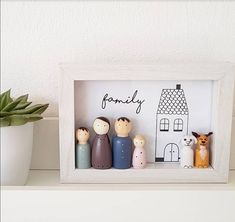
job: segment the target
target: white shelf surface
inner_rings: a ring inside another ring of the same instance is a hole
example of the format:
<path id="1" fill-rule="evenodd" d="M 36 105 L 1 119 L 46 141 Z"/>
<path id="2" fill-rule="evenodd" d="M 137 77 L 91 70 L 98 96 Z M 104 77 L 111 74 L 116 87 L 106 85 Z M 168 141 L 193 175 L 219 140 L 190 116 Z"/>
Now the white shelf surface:
<path id="1" fill-rule="evenodd" d="M 235 190 L 235 170 L 231 170 L 229 176 L 229 182 L 226 184 L 61 184 L 60 181 L 59 170 L 31 170 L 29 175 L 28 180 L 25 186 L 2 186 L 1 189 L 4 190 Z"/>

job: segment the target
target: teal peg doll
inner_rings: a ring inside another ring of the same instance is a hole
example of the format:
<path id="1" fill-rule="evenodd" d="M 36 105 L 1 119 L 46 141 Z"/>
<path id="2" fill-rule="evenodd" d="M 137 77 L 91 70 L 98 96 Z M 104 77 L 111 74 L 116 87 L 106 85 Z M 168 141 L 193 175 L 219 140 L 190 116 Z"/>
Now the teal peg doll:
<path id="1" fill-rule="evenodd" d="M 76 145 L 76 153 L 75 151 L 76 156 L 75 160 L 76 164 L 76 168 L 81 169 L 86 169 L 91 167 L 91 149 L 88 140 L 90 136 L 88 129 L 84 127 L 80 127 L 76 132 L 76 137 L 78 141 L 78 142 Z"/>

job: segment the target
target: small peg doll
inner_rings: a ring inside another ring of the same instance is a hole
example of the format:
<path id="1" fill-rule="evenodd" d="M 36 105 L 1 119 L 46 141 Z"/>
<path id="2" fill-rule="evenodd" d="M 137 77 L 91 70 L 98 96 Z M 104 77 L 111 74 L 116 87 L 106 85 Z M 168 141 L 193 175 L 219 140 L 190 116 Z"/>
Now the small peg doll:
<path id="1" fill-rule="evenodd" d="M 144 148 L 145 142 L 145 138 L 141 135 L 136 135 L 133 141 L 135 148 L 133 154 L 132 160 L 133 168 L 138 169 L 144 168 L 145 167 L 147 162 L 146 159 L 146 152 Z"/>
<path id="2" fill-rule="evenodd" d="M 76 132 L 76 137 L 78 141 L 77 145 L 76 146 L 76 153 L 75 151 L 76 157 L 76 168 L 82 169 L 86 169 L 91 167 L 91 163 L 90 159 L 91 153 L 90 145 L 88 142 L 89 137 L 90 135 L 88 129 L 84 127 L 80 127 Z"/>
<path id="3" fill-rule="evenodd" d="M 197 146 L 195 150 L 195 167 L 200 168 L 208 168 L 209 166 L 209 137 L 214 133 L 210 132 L 207 134 L 199 134 L 195 132 L 192 132 L 192 133 L 197 139 Z"/>
<path id="4" fill-rule="evenodd" d="M 124 117 L 121 117 L 116 120 L 115 125 L 115 130 L 117 134 L 112 140 L 113 156 L 113 167 L 117 169 L 127 169 L 131 167 L 132 151 L 132 141 L 130 137 L 129 136 L 129 131 L 130 133 L 132 127 L 131 122 L 128 118 Z"/>
<path id="5" fill-rule="evenodd" d="M 108 119 L 104 117 L 99 117 L 97 118 L 96 118 L 93 124 L 93 128 L 96 134 L 93 142 L 92 149 L 92 166 L 97 169 L 107 169 L 112 167 L 112 152 L 110 142 L 108 135 L 108 132 L 110 128 L 110 123 Z"/>
<path id="6" fill-rule="evenodd" d="M 180 164 L 182 168 L 193 168 L 194 164 L 194 154 L 193 145 L 197 143 L 197 139 L 193 136 L 187 135 L 182 138 L 181 143 L 182 144 L 181 153 Z"/>

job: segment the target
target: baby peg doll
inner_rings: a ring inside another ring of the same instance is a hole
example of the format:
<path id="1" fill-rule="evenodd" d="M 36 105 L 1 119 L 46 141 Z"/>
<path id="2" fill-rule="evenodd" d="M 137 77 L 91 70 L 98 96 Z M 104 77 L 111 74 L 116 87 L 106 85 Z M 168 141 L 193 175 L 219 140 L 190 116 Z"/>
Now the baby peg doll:
<path id="1" fill-rule="evenodd" d="M 146 152 L 144 148 L 145 142 L 145 138 L 141 135 L 136 135 L 133 141 L 135 148 L 133 154 L 132 160 L 133 168 L 138 169 L 144 168 L 146 165 Z"/>
<path id="2" fill-rule="evenodd" d="M 91 167 L 90 155 L 91 155 L 90 145 L 88 142 L 89 137 L 90 135 L 88 129 L 84 127 L 80 127 L 76 132 L 76 137 L 78 141 L 77 145 L 76 146 L 76 153 L 75 151 L 76 156 L 75 161 L 76 159 L 76 168 L 82 169 L 86 169 Z"/>

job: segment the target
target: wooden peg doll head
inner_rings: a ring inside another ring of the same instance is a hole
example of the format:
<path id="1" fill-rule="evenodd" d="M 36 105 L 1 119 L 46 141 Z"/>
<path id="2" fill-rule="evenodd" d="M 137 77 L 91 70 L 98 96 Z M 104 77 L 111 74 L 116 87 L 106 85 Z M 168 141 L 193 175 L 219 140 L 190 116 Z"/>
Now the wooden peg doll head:
<path id="1" fill-rule="evenodd" d="M 93 128 L 96 133 L 96 134 L 100 135 L 104 135 L 107 134 L 110 128 L 110 123 L 108 119 L 104 117 L 99 117 L 97 118 L 96 118 L 93 124 Z"/>
<path id="2" fill-rule="evenodd" d="M 88 129 L 84 127 L 81 127 L 77 129 L 76 133 L 76 137 L 80 145 L 81 144 L 86 144 L 90 136 Z"/>
<path id="3" fill-rule="evenodd" d="M 128 135 L 132 128 L 132 126 L 131 122 L 128 118 L 124 117 L 121 117 L 117 119 L 115 123 L 115 130 L 117 134 L 117 136 L 122 137 L 128 137 Z"/>
<path id="4" fill-rule="evenodd" d="M 133 142 L 135 146 L 136 147 L 144 147 L 145 143 L 145 139 L 144 136 L 140 135 L 136 135 L 134 139 L 133 138 Z"/>

